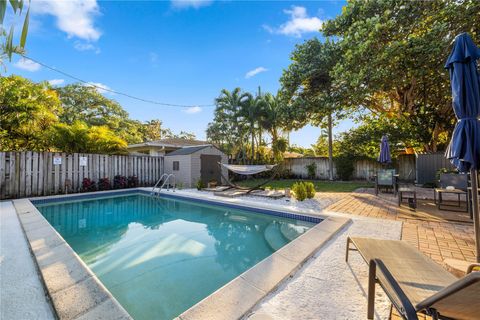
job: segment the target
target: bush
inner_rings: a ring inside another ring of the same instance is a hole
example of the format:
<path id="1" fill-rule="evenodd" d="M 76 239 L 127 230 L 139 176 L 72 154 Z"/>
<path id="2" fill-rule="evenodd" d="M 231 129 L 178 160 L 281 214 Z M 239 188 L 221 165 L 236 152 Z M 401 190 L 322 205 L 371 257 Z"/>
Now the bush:
<path id="1" fill-rule="evenodd" d="M 199 179 L 196 184 L 196 186 L 197 190 L 201 190 L 201 189 L 205 188 L 205 185 L 201 179 Z"/>
<path id="2" fill-rule="evenodd" d="M 111 185 L 108 177 L 103 178 L 99 179 L 98 186 L 98 190 L 109 190 L 111 189 Z"/>
<path id="3" fill-rule="evenodd" d="M 302 201 L 306 199 L 307 197 L 307 193 L 305 185 L 303 182 L 297 182 L 293 184 L 292 189 L 293 192 L 297 200 Z"/>
<path id="4" fill-rule="evenodd" d="M 96 189 L 96 185 L 94 181 L 88 178 L 84 178 L 82 182 L 82 187 L 81 191 L 84 192 L 88 192 L 95 191 Z"/>
<path id="5" fill-rule="evenodd" d="M 337 174 L 340 178 L 342 180 L 346 181 L 350 179 L 353 174 L 354 170 L 354 163 L 355 159 L 354 157 L 350 157 L 347 155 L 341 155 L 335 158 L 335 162 Z"/>
<path id="6" fill-rule="evenodd" d="M 127 179 L 127 185 L 129 188 L 133 188 L 137 187 L 139 183 L 138 182 L 138 177 L 134 175 L 133 176 L 129 176 Z"/>
<path id="7" fill-rule="evenodd" d="M 315 197 L 315 194 L 316 192 L 314 184 L 311 182 L 304 182 L 305 187 L 306 191 L 306 197 L 310 199 Z"/>
<path id="8" fill-rule="evenodd" d="M 128 184 L 127 179 L 125 176 L 119 175 L 114 176 L 113 189 L 121 189 L 126 188 Z"/>
<path id="9" fill-rule="evenodd" d="M 317 166 L 315 162 L 313 162 L 308 165 L 305 166 L 305 167 L 307 171 L 308 178 L 313 179 L 317 178 L 316 177 L 316 172 Z"/>

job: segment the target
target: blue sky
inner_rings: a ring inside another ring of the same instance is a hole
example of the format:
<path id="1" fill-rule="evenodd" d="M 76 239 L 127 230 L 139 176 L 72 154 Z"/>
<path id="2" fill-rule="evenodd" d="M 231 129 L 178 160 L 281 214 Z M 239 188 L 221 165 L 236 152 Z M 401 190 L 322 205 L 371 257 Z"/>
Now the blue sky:
<path id="1" fill-rule="evenodd" d="M 221 1 L 119 1 L 32 1 L 32 9 L 30 31 L 27 42 L 27 55 L 39 61 L 67 72 L 87 81 L 122 92 L 148 99 L 170 103 L 195 106 L 212 104 L 222 88 L 231 89 L 237 87 L 254 92 L 261 86 L 262 91 L 277 92 L 282 71 L 290 64 L 289 56 L 295 45 L 315 36 L 321 37 L 318 28 L 323 21 L 339 14 L 344 3 L 337 1 L 306 2 L 274 1 L 253 2 Z M 201 139 L 205 138 L 205 129 L 213 117 L 213 107 L 171 108 L 141 102 L 106 92 L 107 97 L 117 100 L 129 112 L 131 117 L 143 121 L 156 118 L 161 119 L 165 126 L 176 132 L 183 130 L 193 132 Z M 15 57 L 11 64 L 7 64 L 8 73 L 20 74 L 35 81 L 49 80 L 61 86 L 75 81 L 29 61 L 22 61 Z M 306 147 L 315 142 L 320 132 L 318 128 L 307 127 L 291 135 L 291 142 Z M 347 130 L 352 124 L 347 121 L 337 126 L 337 131 Z"/>

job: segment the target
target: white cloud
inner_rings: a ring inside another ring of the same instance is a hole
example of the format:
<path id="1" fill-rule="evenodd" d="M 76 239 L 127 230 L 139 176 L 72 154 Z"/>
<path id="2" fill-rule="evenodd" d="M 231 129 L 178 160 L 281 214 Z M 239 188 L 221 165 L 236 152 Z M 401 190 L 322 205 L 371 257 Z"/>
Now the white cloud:
<path id="1" fill-rule="evenodd" d="M 88 82 L 90 83 L 84 85 L 89 86 L 90 86 L 95 88 L 99 93 L 103 94 L 107 93 L 111 94 L 115 94 L 106 90 L 111 90 L 111 88 L 104 84 L 100 83 L 92 82 Z"/>
<path id="2" fill-rule="evenodd" d="M 94 25 L 94 18 L 100 14 L 99 7 L 96 0 L 70 0 L 66 1 L 56 0 L 49 0 L 47 1 L 32 1 L 31 4 L 33 14 L 45 14 L 54 16 L 56 19 L 56 24 L 59 29 L 67 33 L 68 37 L 75 37 L 89 41 L 96 41 L 100 38 L 101 34 L 100 30 Z"/>
<path id="3" fill-rule="evenodd" d="M 66 81 L 63 79 L 51 79 L 53 80 L 48 80 L 49 84 L 53 86 L 57 86 L 62 84 Z"/>
<path id="4" fill-rule="evenodd" d="M 307 11 L 305 7 L 297 6 L 292 6 L 291 9 L 284 10 L 284 13 L 290 15 L 290 20 L 281 25 L 277 28 L 274 28 L 267 25 L 262 26 L 265 30 L 271 33 L 276 33 L 285 35 L 290 36 L 300 37 L 304 33 L 314 32 L 318 32 L 321 27 L 323 23 L 322 20 L 317 17 L 308 17 Z"/>
<path id="5" fill-rule="evenodd" d="M 75 41 L 74 48 L 79 51 L 93 51 L 97 54 L 98 54 L 102 51 L 99 48 L 90 43 L 86 42 Z"/>
<path id="6" fill-rule="evenodd" d="M 250 78 L 260 73 L 268 71 L 269 70 L 263 67 L 259 67 L 257 68 L 256 68 L 247 72 L 245 76 L 246 79 Z"/>
<path id="7" fill-rule="evenodd" d="M 214 2 L 211 0 L 171 0 L 171 3 L 174 8 L 181 9 L 193 8 L 198 9 L 198 8 L 208 6 Z"/>
<path id="8" fill-rule="evenodd" d="M 184 112 L 188 114 L 194 114 L 198 113 L 202 111 L 202 108 L 198 106 L 194 106 L 184 109 Z"/>
<path id="9" fill-rule="evenodd" d="M 33 72 L 40 70 L 41 66 L 41 65 L 31 60 L 25 58 L 21 58 L 15 63 L 14 64 L 15 67 L 20 69 L 28 71 Z"/>

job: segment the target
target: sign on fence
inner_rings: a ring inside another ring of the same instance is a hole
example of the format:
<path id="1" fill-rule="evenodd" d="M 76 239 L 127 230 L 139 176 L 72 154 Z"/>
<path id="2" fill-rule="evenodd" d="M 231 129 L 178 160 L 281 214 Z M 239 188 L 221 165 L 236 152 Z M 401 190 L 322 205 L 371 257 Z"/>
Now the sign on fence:
<path id="1" fill-rule="evenodd" d="M 62 157 L 60 156 L 54 156 L 53 159 L 53 164 L 56 165 L 61 165 L 62 163 Z"/>
<path id="2" fill-rule="evenodd" d="M 0 199 L 70 193 L 81 191 L 83 178 L 87 178 L 97 182 L 102 178 L 108 178 L 112 184 L 116 175 L 129 176 L 137 176 L 140 186 L 152 186 L 164 172 L 164 157 L 108 155 L 96 154 L 75 154 L 24 151 L 26 152 L 0 152 Z"/>
<path id="3" fill-rule="evenodd" d="M 79 160 L 79 165 L 82 166 L 87 166 L 87 157 L 80 157 Z"/>

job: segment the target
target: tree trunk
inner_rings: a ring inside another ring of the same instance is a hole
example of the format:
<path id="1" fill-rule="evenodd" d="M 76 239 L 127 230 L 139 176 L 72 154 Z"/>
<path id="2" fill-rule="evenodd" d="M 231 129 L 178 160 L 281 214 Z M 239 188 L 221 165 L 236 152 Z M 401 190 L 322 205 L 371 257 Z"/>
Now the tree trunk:
<path id="1" fill-rule="evenodd" d="M 333 142 L 332 123 L 332 116 L 331 112 L 328 116 L 328 147 L 329 167 L 329 180 L 334 180 L 333 171 Z"/>
<path id="2" fill-rule="evenodd" d="M 254 138 L 255 140 L 255 135 L 253 127 L 253 123 L 252 122 L 251 131 L 251 161 L 252 165 L 254 163 L 255 155 L 255 143 Z"/>

